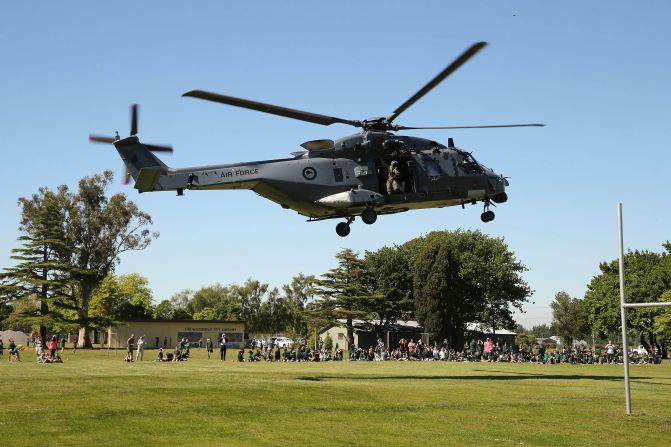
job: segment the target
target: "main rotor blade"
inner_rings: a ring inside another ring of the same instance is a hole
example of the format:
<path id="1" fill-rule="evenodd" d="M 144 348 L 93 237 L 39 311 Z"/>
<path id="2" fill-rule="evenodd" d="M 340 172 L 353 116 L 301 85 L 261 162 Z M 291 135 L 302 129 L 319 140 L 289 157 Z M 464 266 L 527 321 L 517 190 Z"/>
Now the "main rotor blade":
<path id="1" fill-rule="evenodd" d="M 323 125 L 330 125 L 336 123 L 348 124 L 357 127 L 362 127 L 361 122 L 323 115 L 259 102 L 200 90 L 193 90 L 183 94 L 182 96 L 193 97 L 201 99 L 254 110 L 262 112 Z"/>
<path id="2" fill-rule="evenodd" d="M 411 106 L 446 78 L 460 67 L 478 52 L 488 44 L 485 42 L 478 42 L 468 49 L 427 84 L 414 95 L 394 111 L 390 116 L 386 118 L 386 122 L 390 123 L 395 119 L 403 112 Z"/>
<path id="3" fill-rule="evenodd" d="M 496 125 L 485 125 L 463 126 L 437 126 L 423 127 L 401 126 L 392 126 L 392 130 L 413 130 L 436 129 L 463 129 L 486 128 L 500 128 L 523 127 L 544 127 L 546 124 L 536 123 L 531 124 L 518 124 Z"/>
<path id="4" fill-rule="evenodd" d="M 131 109 L 131 127 L 130 134 L 131 136 L 136 135 L 137 135 L 138 127 L 138 105 L 136 104 L 132 104 Z"/>

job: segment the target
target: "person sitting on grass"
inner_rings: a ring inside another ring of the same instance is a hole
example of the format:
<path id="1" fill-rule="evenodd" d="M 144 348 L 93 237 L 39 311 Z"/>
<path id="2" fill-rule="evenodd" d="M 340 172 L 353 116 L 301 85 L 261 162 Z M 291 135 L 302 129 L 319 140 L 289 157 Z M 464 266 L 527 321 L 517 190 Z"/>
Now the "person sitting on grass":
<path id="1" fill-rule="evenodd" d="M 161 348 L 159 348 L 157 356 L 157 359 L 154 361 L 163 362 L 164 360 L 164 356 L 163 349 Z"/>
<path id="2" fill-rule="evenodd" d="M 240 349 L 238 352 L 237 358 L 238 362 L 243 362 L 244 360 L 244 349 Z"/>
<path id="3" fill-rule="evenodd" d="M 50 354 L 46 354 L 46 357 L 44 363 L 63 363 L 63 362 L 60 356 L 59 356 L 57 352 L 54 356 L 48 355 Z"/>

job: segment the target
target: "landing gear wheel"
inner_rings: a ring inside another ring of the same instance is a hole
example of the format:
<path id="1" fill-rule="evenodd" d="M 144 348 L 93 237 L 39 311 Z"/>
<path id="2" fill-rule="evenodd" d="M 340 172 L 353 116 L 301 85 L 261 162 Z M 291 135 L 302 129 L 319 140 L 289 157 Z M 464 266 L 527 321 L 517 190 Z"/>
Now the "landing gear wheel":
<path id="1" fill-rule="evenodd" d="M 481 214 L 481 220 L 486 223 L 491 221 L 494 220 L 495 216 L 494 212 L 490 210 L 486 211 Z"/>
<path id="2" fill-rule="evenodd" d="M 376 222 L 377 218 L 377 215 L 373 208 L 366 208 L 361 215 L 361 219 L 365 224 L 370 225 Z"/>
<path id="3" fill-rule="evenodd" d="M 348 236 L 351 230 L 349 224 L 345 222 L 342 222 L 337 224 L 336 228 L 336 232 L 339 236 L 344 237 Z"/>

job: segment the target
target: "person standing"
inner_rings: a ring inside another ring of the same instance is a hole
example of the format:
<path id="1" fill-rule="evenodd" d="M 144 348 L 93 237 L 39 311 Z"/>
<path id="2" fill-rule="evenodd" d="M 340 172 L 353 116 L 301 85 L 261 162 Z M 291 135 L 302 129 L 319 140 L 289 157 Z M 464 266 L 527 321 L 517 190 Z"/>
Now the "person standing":
<path id="1" fill-rule="evenodd" d="M 126 359 L 132 361 L 132 359 L 133 347 L 135 343 L 134 334 L 130 334 L 132 335 L 127 339 L 127 348 L 126 346 L 127 354 Z"/>
<path id="2" fill-rule="evenodd" d="M 43 345 L 41 339 L 42 338 L 38 335 L 33 341 L 33 345 L 36 355 L 39 356 L 42 354 L 43 350 Z"/>
<path id="3" fill-rule="evenodd" d="M 611 340 L 610 339 L 607 345 L 606 344 L 607 361 L 610 365 L 614 363 L 615 345 L 613 345 Z"/>
<path id="4" fill-rule="evenodd" d="M 488 362 L 492 362 L 492 343 L 490 339 L 488 337 L 484 343 L 484 348 L 485 356 Z"/>
<path id="5" fill-rule="evenodd" d="M 213 352 L 213 344 L 211 339 L 209 338 L 207 338 L 206 343 L 206 347 L 208 359 L 210 359 Z"/>
<path id="6" fill-rule="evenodd" d="M 2 338 L 0 336 L 0 359 L 2 359 L 4 351 L 4 346 Z"/>
<path id="7" fill-rule="evenodd" d="M 137 362 L 138 358 L 141 362 L 143 359 L 145 343 L 145 335 L 142 335 L 139 339 L 137 343 L 137 350 L 135 359 Z"/>
<path id="8" fill-rule="evenodd" d="M 56 357 L 56 353 L 58 345 L 57 339 L 55 335 L 53 335 L 50 339 L 47 344 L 47 348 L 49 349 L 52 360 Z"/>
<path id="9" fill-rule="evenodd" d="M 227 338 L 225 333 L 222 333 L 220 341 L 220 357 L 221 361 L 225 361 L 226 359 L 227 345 Z"/>
<path id="10" fill-rule="evenodd" d="M 8 342 L 8 359 L 10 362 L 13 360 L 14 355 L 17 361 L 21 362 L 20 355 L 20 350 L 15 343 L 14 339 L 9 337 Z"/>

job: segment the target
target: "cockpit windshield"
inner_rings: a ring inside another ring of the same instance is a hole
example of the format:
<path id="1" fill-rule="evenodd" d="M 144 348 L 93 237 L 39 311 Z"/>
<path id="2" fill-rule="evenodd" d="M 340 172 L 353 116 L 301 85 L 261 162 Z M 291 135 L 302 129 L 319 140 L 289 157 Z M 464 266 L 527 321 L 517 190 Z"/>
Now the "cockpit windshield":
<path id="1" fill-rule="evenodd" d="M 466 174 L 482 174 L 487 168 L 479 163 L 474 158 L 471 153 L 463 151 L 459 151 L 459 155 L 461 156 L 461 166 Z"/>

